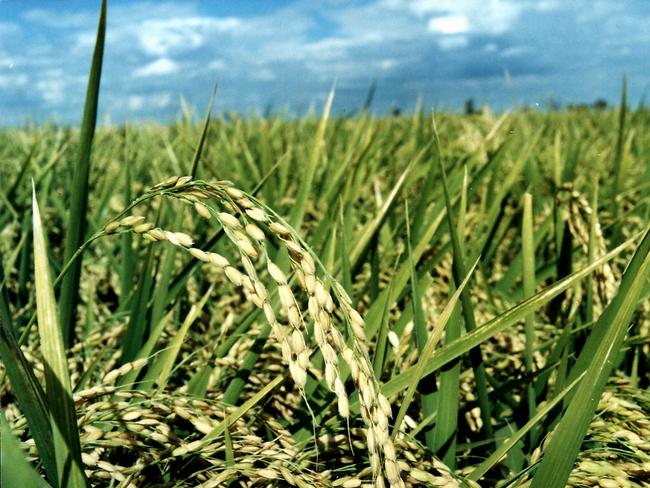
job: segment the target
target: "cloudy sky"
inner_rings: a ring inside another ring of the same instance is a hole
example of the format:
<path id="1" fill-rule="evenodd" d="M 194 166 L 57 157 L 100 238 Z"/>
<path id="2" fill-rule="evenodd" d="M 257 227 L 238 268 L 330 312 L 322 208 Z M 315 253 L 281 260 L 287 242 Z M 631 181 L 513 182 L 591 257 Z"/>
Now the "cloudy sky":
<path id="1" fill-rule="evenodd" d="M 459 110 L 468 96 L 502 111 L 520 103 L 545 108 L 551 99 L 561 103 L 590 102 L 602 97 L 614 104 L 619 100 L 622 76 L 627 73 L 632 104 L 638 103 L 650 85 L 650 0 L 336 0 L 128 1 L 110 0 L 100 108 L 113 121 L 152 119 L 169 120 L 179 114 L 181 97 L 200 112 L 205 109 L 214 82 L 220 84 L 216 110 L 263 111 L 268 107 L 298 113 L 321 104 L 336 79 L 335 111 L 351 113 L 361 106 L 374 79 L 378 83 L 372 108 L 380 114 L 395 107 L 411 111 L 420 96 L 426 108 Z M 0 125 L 19 124 L 28 120 L 76 123 L 80 120 L 100 0 L 0 0 Z"/>

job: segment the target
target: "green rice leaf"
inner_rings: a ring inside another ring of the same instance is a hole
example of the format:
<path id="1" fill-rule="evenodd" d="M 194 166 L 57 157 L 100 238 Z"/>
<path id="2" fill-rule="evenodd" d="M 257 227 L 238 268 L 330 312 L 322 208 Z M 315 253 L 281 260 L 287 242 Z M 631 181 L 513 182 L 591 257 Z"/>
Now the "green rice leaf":
<path id="1" fill-rule="evenodd" d="M 81 460 L 81 450 L 71 385 L 62 333 L 57 320 L 57 309 L 50 274 L 47 249 L 35 190 L 33 196 L 33 226 L 35 285 L 38 329 L 45 370 L 47 403 L 50 413 L 50 418 L 57 469 L 59 487 L 85 487 L 86 483 Z"/>
<path id="2" fill-rule="evenodd" d="M 558 426 L 549 445 L 546 449 L 539 468 L 531 484 L 531 488 L 559 488 L 565 486 L 582 442 L 622 345 L 629 324 L 650 275 L 650 229 L 647 230 L 622 279 L 618 292 L 600 317 L 588 339 L 571 374 L 575 376 L 586 373 Z"/>

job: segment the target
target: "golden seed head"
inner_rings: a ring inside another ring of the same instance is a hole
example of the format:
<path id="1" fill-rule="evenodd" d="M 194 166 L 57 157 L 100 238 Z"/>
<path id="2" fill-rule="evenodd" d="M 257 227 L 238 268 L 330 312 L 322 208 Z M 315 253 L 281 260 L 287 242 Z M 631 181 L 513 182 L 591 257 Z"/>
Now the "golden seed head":
<path id="1" fill-rule="evenodd" d="M 249 256 L 254 259 L 258 256 L 258 252 L 257 251 L 250 241 L 246 240 L 238 240 L 236 244 L 243 252 Z"/>
<path id="2" fill-rule="evenodd" d="M 305 344 L 303 335 L 299 331 L 294 329 L 291 336 L 291 345 L 292 351 L 296 354 L 301 353 L 305 348 Z"/>
<path id="3" fill-rule="evenodd" d="M 189 176 L 185 176 L 178 178 L 178 179 L 174 186 L 178 187 L 186 184 L 192 181 L 192 176 L 191 176 L 187 175 Z"/>
<path id="4" fill-rule="evenodd" d="M 282 304 L 285 309 L 289 309 L 294 304 L 294 300 L 293 295 L 289 286 L 285 284 L 283 284 L 278 287 L 278 293 Z"/>
<path id="5" fill-rule="evenodd" d="M 298 363 L 302 368 L 307 369 L 310 365 L 309 356 L 310 358 L 311 351 L 308 349 L 304 349 L 298 356 Z"/>
<path id="6" fill-rule="evenodd" d="M 144 216 L 135 216 L 131 215 L 131 216 L 124 217 L 124 218 L 120 220 L 120 224 L 124 226 L 133 226 L 138 224 L 144 221 L 145 220 Z"/>
<path id="7" fill-rule="evenodd" d="M 104 231 L 109 234 L 115 232 L 120 226 L 120 222 L 114 221 L 109 223 L 104 227 Z"/>
<path id="8" fill-rule="evenodd" d="M 325 365 L 325 376 L 326 382 L 329 388 L 333 390 L 335 386 L 335 382 L 337 378 L 337 372 L 335 368 L 332 363 L 326 362 Z"/>
<path id="9" fill-rule="evenodd" d="M 221 212 L 217 215 L 222 223 L 227 226 L 234 229 L 241 227 L 240 221 L 233 215 L 229 213 L 225 212 Z"/>
<path id="10" fill-rule="evenodd" d="M 209 262 L 210 260 L 207 253 L 200 249 L 196 248 L 190 248 L 189 251 L 190 254 L 197 259 L 204 262 Z"/>
<path id="11" fill-rule="evenodd" d="M 336 364 L 338 361 L 336 353 L 331 345 L 327 343 L 326 343 L 321 347 L 321 351 L 323 355 L 324 360 L 329 363 Z"/>
<path id="12" fill-rule="evenodd" d="M 296 385 L 300 389 L 304 389 L 306 382 L 306 370 L 302 368 L 295 362 L 291 362 L 289 367 L 290 369 L 290 373 Z"/>
<path id="13" fill-rule="evenodd" d="M 240 190 L 236 188 L 232 187 L 227 187 L 225 190 L 227 194 L 235 200 L 240 199 L 244 197 L 244 193 Z"/>
<path id="14" fill-rule="evenodd" d="M 151 223 L 146 222 L 137 225 L 133 227 L 133 231 L 141 234 L 149 231 L 149 230 L 153 229 L 154 225 Z"/>
<path id="15" fill-rule="evenodd" d="M 265 302 L 263 306 L 263 310 L 268 323 L 273 324 L 277 321 L 276 320 L 275 314 L 271 305 L 267 302 Z"/>
<path id="16" fill-rule="evenodd" d="M 259 227 L 254 224 L 248 224 L 245 226 L 245 230 L 248 235 L 254 239 L 259 241 L 263 241 L 266 237 L 264 233 Z"/>
<path id="17" fill-rule="evenodd" d="M 316 270 L 315 267 L 315 263 L 312 257 L 312 256 L 305 252 L 302 256 L 301 265 L 306 275 L 314 275 Z"/>
<path id="18" fill-rule="evenodd" d="M 194 202 L 194 207 L 197 213 L 202 217 L 206 219 L 210 219 L 211 218 L 211 214 L 207 206 L 202 203 L 198 202 Z"/>
<path id="19" fill-rule="evenodd" d="M 249 208 L 246 210 L 246 214 L 252 219 L 258 222 L 266 222 L 268 219 L 264 211 L 259 208 Z"/>
<path id="20" fill-rule="evenodd" d="M 224 270 L 227 278 L 234 284 L 241 287 L 243 280 L 243 276 L 241 272 L 235 268 L 231 266 L 227 266 Z"/>
<path id="21" fill-rule="evenodd" d="M 217 253 L 213 252 L 209 252 L 208 255 L 209 262 L 216 265 L 221 268 L 226 268 L 224 267 L 229 266 L 229 261 L 223 256 Z"/>
<path id="22" fill-rule="evenodd" d="M 178 245 L 185 247 L 191 247 L 193 244 L 193 239 L 188 235 L 182 232 L 174 232 L 173 235 Z"/>
<path id="23" fill-rule="evenodd" d="M 270 230 L 277 235 L 281 237 L 285 237 L 291 235 L 290 231 L 283 225 L 279 223 L 275 222 L 274 222 L 269 225 Z"/>
<path id="24" fill-rule="evenodd" d="M 399 347 L 399 339 L 397 335 L 393 330 L 389 331 L 387 336 L 388 340 L 393 348 L 397 350 Z"/>
<path id="25" fill-rule="evenodd" d="M 158 228 L 154 228 L 147 232 L 146 234 L 158 241 L 165 240 L 167 239 L 165 232 Z"/>
<path id="26" fill-rule="evenodd" d="M 300 312 L 296 306 L 290 306 L 287 311 L 287 316 L 289 323 L 293 327 L 298 328 L 302 326 L 302 320 Z"/>
<path id="27" fill-rule="evenodd" d="M 271 276 L 276 283 L 281 284 L 286 284 L 287 282 L 286 278 L 284 274 L 280 268 L 274 263 L 272 261 L 268 261 L 267 266 L 268 271 Z"/>
<path id="28" fill-rule="evenodd" d="M 152 188 L 155 189 L 169 187 L 175 185 L 179 178 L 180 177 L 174 176 L 172 176 L 153 186 Z"/>

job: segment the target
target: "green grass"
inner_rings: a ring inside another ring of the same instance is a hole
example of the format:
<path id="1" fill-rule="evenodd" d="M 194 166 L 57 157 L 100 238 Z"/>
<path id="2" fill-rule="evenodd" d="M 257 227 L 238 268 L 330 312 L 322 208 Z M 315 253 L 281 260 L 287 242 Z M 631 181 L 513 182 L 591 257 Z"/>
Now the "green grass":
<path id="1" fill-rule="evenodd" d="M 218 115 L 193 116 L 189 109 L 174 123 L 95 128 L 104 19 L 102 14 L 81 130 L 49 125 L 0 129 L 0 356 L 2 483 L 59 486 L 194 486 L 206 480 L 237 485 L 250 481 L 269 486 L 353 486 L 373 479 L 372 448 L 383 437 L 380 472 L 391 478 L 391 437 L 406 485 L 528 486 L 645 486 L 648 456 L 650 289 L 649 189 L 650 111 L 627 109 L 625 87 L 620 108 L 610 111 L 577 109 L 543 113 L 518 110 L 500 116 L 417 113 L 399 117 L 375 116 L 365 111 L 349 118 L 329 114 L 334 88 L 322 112 L 301 118 Z M 271 260 L 288 277 L 286 285 L 266 269 Z M 388 406 L 393 412 L 385 431 L 381 425 Z M 286 305 L 288 285 L 296 311 Z M 222 211 L 238 217 L 230 226 Z M 322 336 L 323 319 L 333 326 Z M 299 356 L 308 347 L 309 365 Z"/>
<path id="2" fill-rule="evenodd" d="M 253 192 L 279 216 L 301 215 L 300 236 L 344 287 L 366 319 L 365 332 L 374 370 L 398 420 L 411 418 L 416 428 L 392 424 L 401 460 L 406 449 L 417 457 L 404 480 L 414 485 L 424 471 L 492 485 L 504 480 L 562 487 L 583 465 L 574 461 L 595 458 L 590 429 L 603 389 L 616 395 L 621 381 L 647 388 L 648 275 L 646 257 L 648 201 L 647 164 L 642 157 L 650 115 L 634 112 L 635 135 L 623 156 L 617 156 L 617 131 L 616 112 L 566 111 L 545 114 L 520 112 L 505 118 L 436 114 L 437 137 L 422 113 L 393 119 L 363 114 L 351 119 L 307 117 L 299 120 L 213 117 L 207 125 L 183 120 L 164 126 L 129 126 L 126 130 L 97 128 L 89 177 L 88 231 L 92 240 L 84 245 L 74 343 L 61 364 L 61 349 L 46 351 L 54 336 L 37 335 L 36 298 L 45 285 L 32 279 L 35 259 L 45 250 L 58 296 L 62 272 L 72 268 L 64 253 L 68 172 L 80 141 L 76 132 L 52 126 L 2 130 L 3 172 L 29 158 L 41 209 L 45 248 L 33 248 L 31 232 L 18 215 L 31 210 L 31 188 L 6 178 L 2 270 L 3 321 L 2 350 L 3 403 L 13 406 L 5 416 L 16 439 L 37 441 L 22 447 L 41 460 L 32 468 L 56 485 L 63 457 L 73 455 L 75 438 L 85 454 L 110 440 L 95 439 L 87 430 L 99 429 L 104 436 L 135 435 L 134 424 L 102 420 L 92 404 L 125 402 L 120 395 L 146 389 L 161 404 L 191 393 L 234 413 L 201 429 L 168 421 L 177 435 L 202 441 L 198 454 L 168 457 L 178 444 L 147 446 L 156 467 L 139 473 L 150 482 L 192 483 L 202 471 L 200 458 L 218 462 L 210 474 L 234 471 L 239 479 L 258 479 L 265 465 L 312 483 L 329 483 L 312 473 L 331 468 L 330 477 L 369 476 L 355 388 L 344 368 L 350 400 L 349 440 L 314 446 L 313 433 L 348 436 L 348 423 L 336 415 L 337 400 L 317 372 L 324 362 L 315 351 L 304 397 L 293 386 L 275 339 L 259 311 L 219 273 L 168 244 L 148 244 L 138 233 L 121 226 L 114 236 L 102 231 L 107 222 L 135 213 L 163 228 L 189 233 L 200 249 L 217 251 L 232 261 L 239 253 L 219 229 L 164 189 L 147 192 L 147 188 L 170 175 L 191 171 L 201 146 L 200 172 Z M 107 372 L 141 358 L 146 364 L 117 378 L 118 391 L 74 403 L 79 429 L 53 435 L 51 416 L 55 415 L 48 385 L 38 365 L 57 356 L 59 376 L 69 370 L 70 386 L 62 391 L 84 392 L 101 384 Z M 239 434 L 251 432 L 270 443 L 277 442 L 277 431 L 264 426 L 269 413 L 306 454 L 297 465 L 277 458 L 260 460 L 238 450 Z M 594 187 L 607 196 L 613 183 L 604 176 L 613 159 L 627 157 L 618 218 L 607 199 L 596 199 Z M 101 459 L 122 469 L 137 464 L 139 450 L 115 446 L 102 450 Z M 467 277 L 466 262 L 479 256 L 478 266 L 453 309 L 454 280 Z M 289 269 L 290 259 L 276 238 L 267 238 L 268 255 Z M 579 135 L 584 152 L 571 171 L 558 173 L 554 161 L 569 161 Z M 97 485 L 113 471 L 90 465 L 90 483 Z M 474 377 L 477 363 L 483 366 L 486 380 L 479 394 Z M 222 467 L 215 444 L 230 446 Z M 435 453 L 451 468 L 448 472 L 431 464 Z M 490 406 L 487 417 L 478 406 L 482 394 Z M 307 323 L 306 338 L 314 348 L 313 324 Z M 313 172 L 308 190 L 303 189 L 303 172 Z M 298 212 L 294 203 L 301 192 L 308 195 Z M 274 292 L 263 268 L 256 268 L 261 279 Z M 480 364 L 470 356 L 480 346 Z M 608 366 L 597 369 L 586 358 Z M 320 130 L 324 145 L 313 142 Z M 418 391 L 432 395 L 427 404 Z M 623 458 L 645 453 L 630 450 Z M 143 402 L 132 397 L 133 409 Z"/>

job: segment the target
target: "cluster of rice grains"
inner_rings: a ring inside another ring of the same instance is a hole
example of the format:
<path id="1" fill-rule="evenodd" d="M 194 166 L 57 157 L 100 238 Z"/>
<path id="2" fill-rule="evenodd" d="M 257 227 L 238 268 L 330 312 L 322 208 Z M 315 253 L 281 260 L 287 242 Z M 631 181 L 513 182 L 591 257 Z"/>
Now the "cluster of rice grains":
<path id="1" fill-rule="evenodd" d="M 192 181 L 190 177 L 173 177 L 153 187 L 152 192 L 180 200 L 191 205 L 200 216 L 221 226 L 237 251 L 240 263 L 233 263 L 220 254 L 195 247 L 193 239 L 188 234 L 155 228 L 142 217 L 128 216 L 108 224 L 105 229 L 108 233 L 121 229 L 130 230 L 151 241 L 166 241 L 183 249 L 200 261 L 216 265 L 234 285 L 242 288 L 249 299 L 262 310 L 281 349 L 283 358 L 297 387 L 304 392 L 312 351 L 309 346 L 310 329 L 324 360 L 324 377 L 328 386 L 336 396 L 339 414 L 347 421 L 351 413 L 340 362 L 345 361 L 358 393 L 361 414 L 366 426 L 366 438 L 373 482 L 378 487 L 385 486 L 384 476 L 390 487 L 404 486 L 388 425 L 391 409 L 389 402 L 380 392 L 369 359 L 363 319 L 353 307 L 345 290 L 321 267 L 321 277 L 317 273 L 317 266 L 314 257 L 293 229 L 283 223 L 275 213 L 228 182 L 222 181 L 211 183 Z M 265 242 L 267 236 L 275 239 L 288 253 L 291 269 L 287 274 L 270 259 Z M 277 300 L 258 275 L 265 269 L 277 291 Z M 337 326 L 339 322 L 348 325 L 350 346 Z M 307 307 L 302 306 L 301 298 L 306 298 Z"/>

